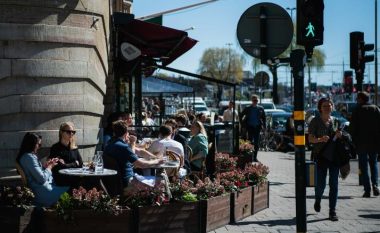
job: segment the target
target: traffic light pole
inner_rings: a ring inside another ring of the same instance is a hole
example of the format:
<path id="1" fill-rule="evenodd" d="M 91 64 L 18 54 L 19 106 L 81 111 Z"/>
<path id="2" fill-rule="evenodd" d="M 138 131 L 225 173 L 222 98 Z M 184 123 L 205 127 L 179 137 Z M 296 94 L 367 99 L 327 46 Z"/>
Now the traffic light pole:
<path id="1" fill-rule="evenodd" d="M 364 77 L 363 72 L 364 74 L 364 69 L 360 69 L 362 70 L 355 70 L 356 80 L 357 86 L 357 90 L 355 91 L 359 92 L 357 91 L 362 91 L 363 89 L 363 81 Z"/>
<path id="2" fill-rule="evenodd" d="M 294 136 L 295 154 L 295 161 L 296 205 L 296 216 L 297 232 L 307 232 L 306 211 L 306 183 L 305 176 L 306 178 L 305 159 L 305 137 L 304 124 L 305 120 L 304 101 L 304 67 L 306 62 L 306 58 L 304 50 L 296 49 L 291 52 L 290 59 L 290 64 L 293 70 L 292 74 L 294 79 L 294 124 L 295 132 Z"/>

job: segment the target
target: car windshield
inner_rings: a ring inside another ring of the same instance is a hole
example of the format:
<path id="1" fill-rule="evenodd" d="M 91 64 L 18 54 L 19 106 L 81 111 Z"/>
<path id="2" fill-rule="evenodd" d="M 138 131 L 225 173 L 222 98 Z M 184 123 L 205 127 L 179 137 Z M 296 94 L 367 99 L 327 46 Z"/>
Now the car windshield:
<path id="1" fill-rule="evenodd" d="M 274 105 L 271 103 L 260 103 L 259 105 L 263 107 L 265 109 L 274 109 Z"/>

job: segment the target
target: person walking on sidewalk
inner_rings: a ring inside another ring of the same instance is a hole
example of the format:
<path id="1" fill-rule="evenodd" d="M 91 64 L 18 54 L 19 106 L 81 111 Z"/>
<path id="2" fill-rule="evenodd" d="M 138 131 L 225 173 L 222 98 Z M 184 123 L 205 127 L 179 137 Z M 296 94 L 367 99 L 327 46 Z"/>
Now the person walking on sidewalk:
<path id="1" fill-rule="evenodd" d="M 352 136 L 353 142 L 354 142 L 359 159 L 359 166 L 363 180 L 364 192 L 363 197 L 367 198 L 371 196 L 371 189 L 368 171 L 368 162 L 370 167 L 371 178 L 373 193 L 374 196 L 379 196 L 378 181 L 378 154 L 380 150 L 380 110 L 376 105 L 368 103 L 369 101 L 369 94 L 366 92 L 359 92 L 357 95 L 357 107 L 354 109 L 350 123 L 349 130 Z"/>
<path id="2" fill-rule="evenodd" d="M 258 150 L 259 150 L 260 132 L 261 130 L 266 128 L 266 119 L 264 109 L 262 106 L 257 106 L 258 100 L 258 96 L 256 95 L 252 95 L 251 99 L 252 103 L 252 105 L 245 108 L 242 113 L 241 116 L 241 122 L 244 122 L 247 128 L 248 134 L 248 139 L 251 143 L 253 140 L 254 149 L 253 162 L 258 162 L 257 158 Z"/>
<path id="3" fill-rule="evenodd" d="M 338 128 L 338 122 L 331 114 L 333 108 L 333 104 L 331 100 L 327 98 L 321 98 L 317 106 L 321 116 L 317 116 L 312 119 L 309 125 L 309 137 L 308 135 L 309 142 L 313 144 L 312 158 L 317 162 L 317 183 L 315 187 L 315 201 L 314 208 L 316 212 L 320 212 L 321 208 L 321 201 L 326 184 L 327 171 L 329 171 L 329 185 L 330 189 L 329 196 L 329 219 L 332 221 L 338 221 L 338 218 L 336 214 L 336 208 L 338 193 L 338 186 L 339 166 L 335 164 L 333 158 L 334 154 L 333 151 L 329 150 L 329 145 L 333 140 L 342 136 L 341 132 Z"/>

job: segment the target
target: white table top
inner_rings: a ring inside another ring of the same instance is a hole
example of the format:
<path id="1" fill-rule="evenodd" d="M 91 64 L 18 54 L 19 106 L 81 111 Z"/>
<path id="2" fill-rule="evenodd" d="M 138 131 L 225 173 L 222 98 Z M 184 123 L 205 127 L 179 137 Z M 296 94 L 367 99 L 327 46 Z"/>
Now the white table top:
<path id="1" fill-rule="evenodd" d="M 63 169 L 59 170 L 59 173 L 64 175 L 75 176 L 110 176 L 118 174 L 116 170 L 108 169 L 104 169 L 103 172 L 97 172 L 97 173 L 87 170 L 85 171 L 81 168 L 69 168 L 67 169 Z"/>
<path id="2" fill-rule="evenodd" d="M 153 165 L 152 168 L 179 168 L 180 163 L 177 161 L 169 161 L 171 162 L 167 162 L 162 164 L 157 165 Z"/>

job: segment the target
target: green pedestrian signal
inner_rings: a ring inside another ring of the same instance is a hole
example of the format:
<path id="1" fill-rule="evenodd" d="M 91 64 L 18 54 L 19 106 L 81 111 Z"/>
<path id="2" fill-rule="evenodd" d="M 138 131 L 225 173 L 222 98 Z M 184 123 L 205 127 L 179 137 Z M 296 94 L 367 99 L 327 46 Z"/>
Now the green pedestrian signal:
<path id="1" fill-rule="evenodd" d="M 324 15 L 323 17 L 324 9 L 324 0 L 297 0 L 297 44 L 302 45 L 309 48 L 323 44 L 323 39 L 324 27 L 323 23 Z"/>
<path id="2" fill-rule="evenodd" d="M 307 32 L 305 36 L 308 37 L 313 37 L 311 38 L 315 37 L 315 29 L 311 22 L 309 22 L 308 26 L 306 28 Z"/>

